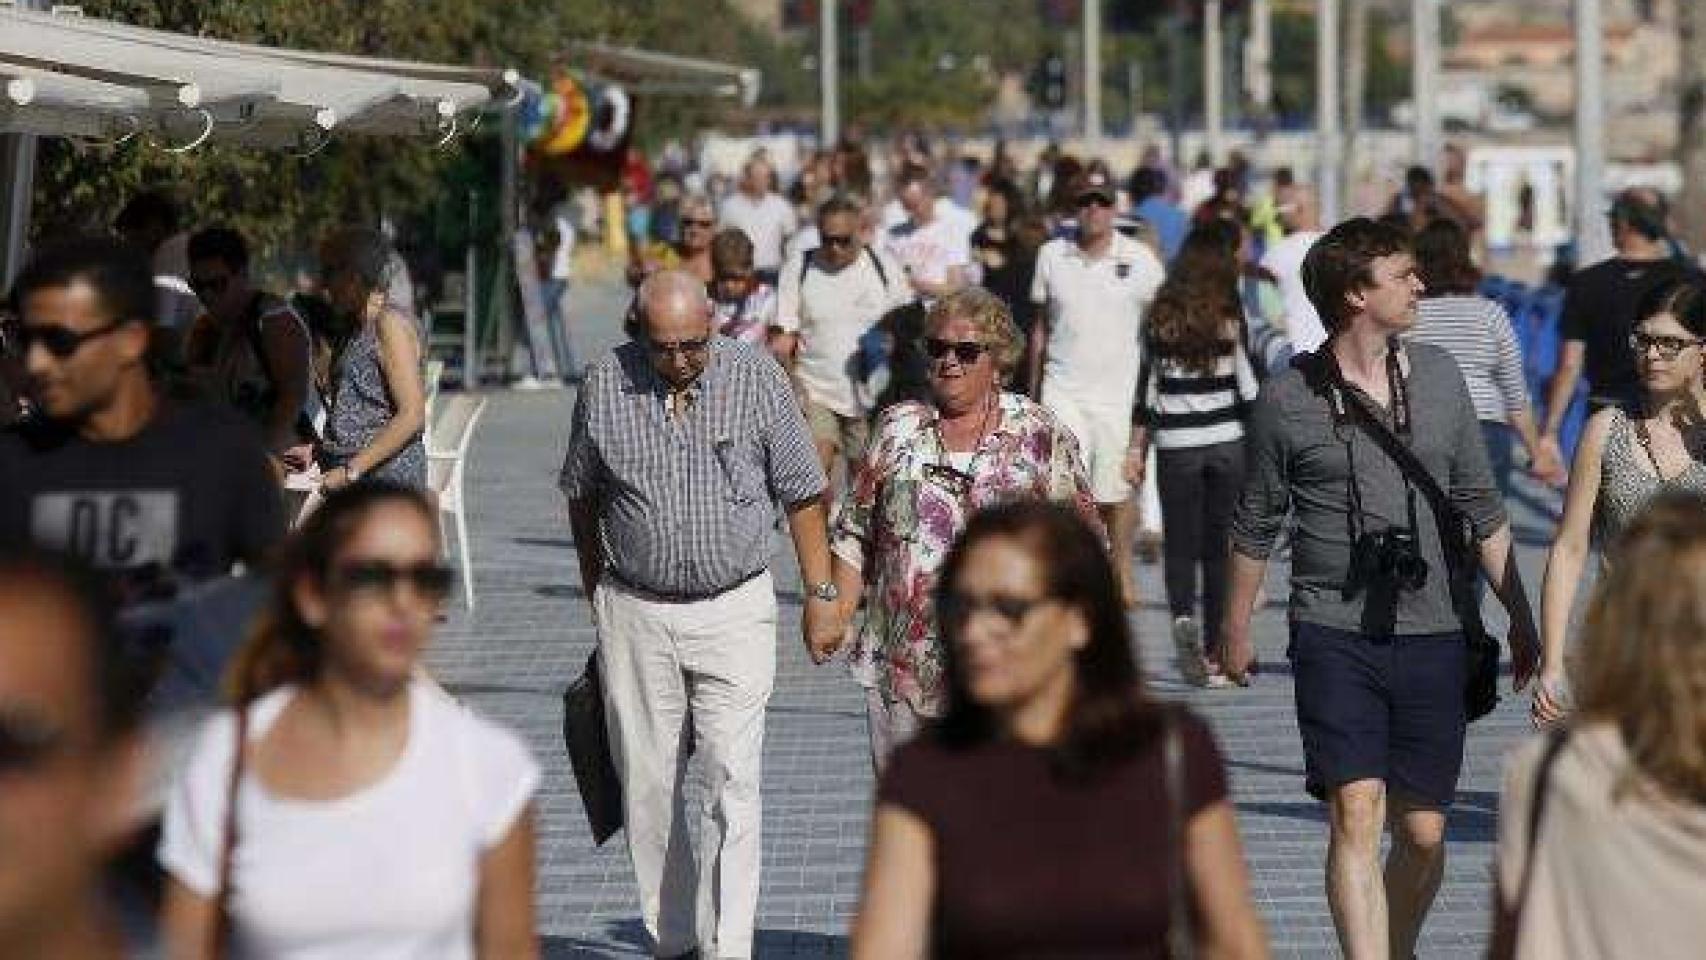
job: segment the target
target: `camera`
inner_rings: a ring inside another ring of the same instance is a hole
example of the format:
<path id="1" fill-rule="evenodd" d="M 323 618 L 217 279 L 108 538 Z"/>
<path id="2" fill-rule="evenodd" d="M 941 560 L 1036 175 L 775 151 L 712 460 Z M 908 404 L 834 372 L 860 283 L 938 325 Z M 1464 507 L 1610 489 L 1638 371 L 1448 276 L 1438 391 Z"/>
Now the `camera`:
<path id="1" fill-rule="evenodd" d="M 1394 593 L 1420 590 L 1426 583 L 1429 572 L 1428 563 L 1422 555 L 1415 532 L 1400 528 L 1363 533 L 1352 545 L 1349 571 L 1344 591 L 1345 599 L 1352 599 L 1366 589 L 1384 589 Z"/>

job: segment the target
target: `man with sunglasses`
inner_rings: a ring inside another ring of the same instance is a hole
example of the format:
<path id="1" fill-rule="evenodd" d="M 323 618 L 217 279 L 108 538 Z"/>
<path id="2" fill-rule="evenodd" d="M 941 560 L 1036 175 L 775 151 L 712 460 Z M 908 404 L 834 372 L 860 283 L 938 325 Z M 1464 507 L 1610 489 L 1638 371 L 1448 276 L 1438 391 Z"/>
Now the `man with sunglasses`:
<path id="1" fill-rule="evenodd" d="M 192 328 L 185 350 L 187 364 L 214 402 L 223 403 L 254 424 L 268 449 L 289 469 L 304 469 L 312 455 L 313 425 L 311 342 L 306 323 L 284 299 L 254 287 L 250 278 L 248 245 L 240 233 L 227 227 L 213 227 L 196 232 L 189 241 L 190 285 L 207 310 Z"/>
<path id="2" fill-rule="evenodd" d="M 88 577 L 57 559 L 28 552 L 0 551 L 0 956 L 49 960 L 115 960 L 124 955 L 116 920 L 103 893 L 103 872 L 130 834 L 143 763 L 136 713 L 107 609 Z"/>
<path id="3" fill-rule="evenodd" d="M 1030 390 L 1077 435 L 1094 494 L 1115 548 L 1115 566 L 1128 603 L 1136 600 L 1128 551 L 1136 516 L 1122 466 L 1130 437 L 1130 410 L 1135 399 L 1141 353 L 1142 317 L 1166 275 L 1162 264 L 1146 244 L 1115 231 L 1116 190 L 1104 174 L 1082 175 L 1072 191 L 1077 211 L 1075 235 L 1053 239 L 1040 248 L 1030 296 L 1040 309 L 1031 333 Z"/>
<path id="4" fill-rule="evenodd" d="M 781 278 L 777 322 L 780 331 L 771 348 L 791 371 L 802 402 L 820 462 L 827 475 L 833 476 L 837 456 L 853 464 L 863 453 L 868 436 L 867 399 L 857 362 L 861 341 L 891 311 L 912 299 L 898 262 L 865 244 L 860 228 L 861 208 L 852 199 L 837 195 L 820 206 L 817 226 L 821 245 L 791 258 Z"/>
<path id="5" fill-rule="evenodd" d="M 30 389 L 41 416 L 0 436 L 0 548 L 30 543 L 68 552 L 109 574 L 132 600 L 229 573 L 236 564 L 255 569 L 283 535 L 283 511 L 277 484 L 258 439 L 242 422 L 216 409 L 168 401 L 150 379 L 147 358 L 152 331 L 153 280 L 145 259 L 111 240 L 77 240 L 42 251 L 20 274 L 11 296 L 20 318 L 19 339 Z"/>
<path id="6" fill-rule="evenodd" d="M 623 788 L 625 826 L 646 929 L 656 955 L 751 956 L 759 881 L 760 774 L 765 708 L 775 676 L 777 603 L 770 569 L 776 506 L 784 508 L 804 587 L 802 633 L 813 659 L 823 660 L 839 643 L 843 626 L 830 566 L 823 493 L 825 482 L 803 418 L 781 368 L 757 346 L 715 335 L 704 284 L 688 272 L 666 269 L 645 280 L 638 292 L 638 335 L 590 367 L 576 403 L 562 478 L 584 588 L 593 605 L 612 751 Z M 698 858 L 687 849 L 683 739 L 689 732 L 706 781 Z"/>

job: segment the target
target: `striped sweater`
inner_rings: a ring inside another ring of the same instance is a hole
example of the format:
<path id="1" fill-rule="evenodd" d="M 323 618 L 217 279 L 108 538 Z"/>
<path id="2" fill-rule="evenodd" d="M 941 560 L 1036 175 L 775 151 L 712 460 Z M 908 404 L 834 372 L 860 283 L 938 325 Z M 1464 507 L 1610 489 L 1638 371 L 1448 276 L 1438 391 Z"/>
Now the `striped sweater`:
<path id="1" fill-rule="evenodd" d="M 1210 370 L 1191 369 L 1171 358 L 1159 355 L 1153 344 L 1147 346 L 1140 370 L 1134 421 L 1147 428 L 1156 449 L 1192 448 L 1240 440 L 1244 435 L 1244 420 L 1249 403 L 1258 395 L 1257 377 L 1242 342 L 1237 344 L 1232 352 L 1217 358 Z"/>
<path id="2" fill-rule="evenodd" d="M 1455 359 L 1466 382 L 1478 420 L 1507 422 L 1510 413 L 1529 410 L 1522 355 L 1509 317 L 1500 304 L 1479 295 L 1451 295 L 1421 299 L 1416 324 L 1407 339 L 1439 346 Z"/>

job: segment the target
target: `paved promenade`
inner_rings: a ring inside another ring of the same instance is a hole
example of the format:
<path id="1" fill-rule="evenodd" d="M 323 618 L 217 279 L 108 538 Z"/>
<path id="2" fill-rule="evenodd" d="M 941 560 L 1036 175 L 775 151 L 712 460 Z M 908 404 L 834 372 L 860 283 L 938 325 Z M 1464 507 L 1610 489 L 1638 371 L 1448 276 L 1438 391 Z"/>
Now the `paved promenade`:
<path id="1" fill-rule="evenodd" d="M 472 449 L 469 496 L 479 606 L 471 617 L 457 601 L 429 661 L 440 680 L 475 707 L 523 732 L 547 770 L 540 804 L 539 919 L 547 958 L 644 956 L 622 835 L 598 849 L 591 842 L 560 739 L 562 690 L 578 674 L 595 641 L 555 480 L 562 458 L 573 394 L 566 391 L 495 394 Z M 777 570 L 782 612 L 778 641 L 779 671 L 769 716 L 765 754 L 763 880 L 756 951 L 761 958 L 842 956 L 857 899 L 872 788 L 860 696 L 841 663 L 813 668 L 798 641 L 799 583 L 785 541 L 778 539 Z M 1283 570 L 1274 573 L 1255 630 L 1258 654 L 1266 668 L 1251 689 L 1236 692 L 1188 690 L 1171 666 L 1159 567 L 1138 566 L 1145 605 L 1134 617 L 1152 690 L 1186 701 L 1210 720 L 1225 754 L 1261 912 L 1278 957 L 1328 957 L 1336 954 L 1320 877 L 1325 845 L 1324 809 L 1304 794 L 1290 678 L 1284 671 Z M 1464 778 L 1451 817 L 1448 874 L 1420 949 L 1423 958 L 1465 958 L 1481 956 L 1488 921 L 1490 867 L 1501 759 L 1528 732 L 1523 701 L 1508 696 L 1498 712 L 1472 729 Z M 1550 528 L 1532 506 L 1519 508 L 1518 527 L 1531 593 L 1537 600 L 1540 553 Z M 604 349 L 616 338 L 611 290 L 590 291 L 582 347 Z"/>

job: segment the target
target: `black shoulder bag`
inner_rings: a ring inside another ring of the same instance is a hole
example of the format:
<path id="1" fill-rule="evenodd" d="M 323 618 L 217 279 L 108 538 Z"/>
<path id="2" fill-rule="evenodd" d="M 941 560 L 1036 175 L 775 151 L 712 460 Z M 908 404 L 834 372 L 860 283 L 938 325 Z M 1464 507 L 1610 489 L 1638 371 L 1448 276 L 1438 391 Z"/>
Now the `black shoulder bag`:
<path id="1" fill-rule="evenodd" d="M 1335 362 L 1326 347 L 1298 361 L 1308 379 L 1327 394 L 1337 416 L 1340 409 L 1391 459 L 1415 490 L 1420 491 L 1434 515 L 1441 540 L 1452 600 L 1468 647 L 1469 663 L 1464 694 L 1467 721 L 1474 722 L 1492 711 L 1498 703 L 1497 678 L 1500 653 L 1498 642 L 1485 629 L 1475 588 L 1479 567 L 1477 542 L 1470 519 L 1456 507 L 1434 477 L 1407 446 L 1384 423 L 1361 394 L 1347 388 Z M 1405 388 L 1395 349 L 1388 352 L 1388 374 L 1393 383 Z M 1400 401 L 1408 405 L 1407 393 Z"/>

